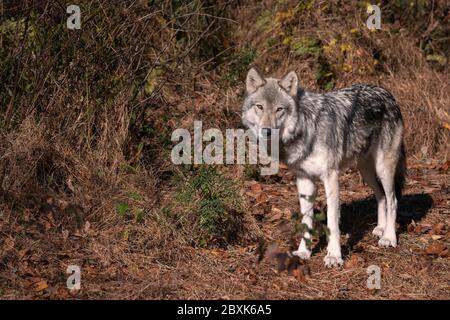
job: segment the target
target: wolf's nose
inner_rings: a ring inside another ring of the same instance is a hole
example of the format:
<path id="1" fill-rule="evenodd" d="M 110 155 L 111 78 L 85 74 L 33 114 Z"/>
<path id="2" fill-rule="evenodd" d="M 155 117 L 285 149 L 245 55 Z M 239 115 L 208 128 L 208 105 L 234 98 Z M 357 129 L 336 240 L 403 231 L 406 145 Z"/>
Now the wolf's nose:
<path id="1" fill-rule="evenodd" d="M 263 137 L 269 138 L 271 135 L 271 129 L 269 128 L 262 128 L 261 131 Z"/>

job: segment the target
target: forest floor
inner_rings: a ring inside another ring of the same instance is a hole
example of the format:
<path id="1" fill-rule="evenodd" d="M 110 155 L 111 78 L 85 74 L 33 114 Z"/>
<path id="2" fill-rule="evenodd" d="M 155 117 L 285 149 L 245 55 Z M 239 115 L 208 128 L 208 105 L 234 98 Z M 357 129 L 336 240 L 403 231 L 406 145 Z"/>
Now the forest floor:
<path id="1" fill-rule="evenodd" d="M 298 210 L 297 192 L 293 176 L 283 168 L 276 178 L 265 182 L 245 181 L 246 198 L 251 212 L 263 233 L 267 248 L 265 256 L 261 252 L 261 244 L 254 242 L 247 245 L 208 249 L 194 248 L 190 246 L 175 247 L 169 244 L 160 248 L 166 258 L 153 259 L 145 247 L 134 247 L 129 241 L 126 249 L 103 234 L 109 230 L 101 223 L 93 223 L 79 233 L 70 234 L 53 224 L 51 215 L 26 217 L 30 223 L 24 229 L 17 219 L 1 219 L 0 226 L 3 234 L 15 229 L 17 234 L 27 234 L 27 245 L 17 246 L 21 241 L 20 236 L 5 242 L 3 250 L 9 260 L 11 273 L 0 272 L 0 296 L 4 299 L 18 298 L 65 299 L 70 298 L 216 299 L 450 299 L 450 261 L 449 186 L 448 164 L 440 165 L 431 160 L 426 162 L 410 161 L 407 183 L 399 206 L 398 225 L 399 246 L 395 248 L 380 248 L 370 232 L 376 223 L 376 204 L 370 189 L 364 184 L 356 171 L 349 169 L 341 176 L 341 224 L 344 267 L 328 269 L 322 264 L 325 251 L 324 239 L 314 241 L 313 255 L 307 263 L 295 262 L 287 254 L 292 238 L 292 213 Z M 66 288 L 67 275 L 65 271 L 68 257 L 81 266 L 81 290 L 71 291 Z M 373 264 L 381 269 L 381 289 L 369 289 L 367 268 Z M 316 209 L 322 209 L 325 201 L 322 185 L 318 191 Z M 113 260 L 116 254 L 121 263 Z"/>

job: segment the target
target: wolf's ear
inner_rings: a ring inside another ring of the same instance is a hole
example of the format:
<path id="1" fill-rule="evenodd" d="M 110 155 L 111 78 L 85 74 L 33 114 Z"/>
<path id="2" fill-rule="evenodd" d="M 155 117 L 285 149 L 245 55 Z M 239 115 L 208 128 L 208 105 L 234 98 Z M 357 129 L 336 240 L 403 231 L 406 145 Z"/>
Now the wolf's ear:
<path id="1" fill-rule="evenodd" d="M 248 94 L 250 94 L 256 91 L 260 86 L 264 85 L 266 81 L 264 80 L 254 68 L 251 68 L 248 72 L 246 80 L 246 89 Z"/>
<path id="2" fill-rule="evenodd" d="M 281 79 L 278 83 L 283 89 L 287 91 L 287 93 L 293 96 L 297 95 L 298 85 L 298 77 L 295 71 L 291 71 Z"/>

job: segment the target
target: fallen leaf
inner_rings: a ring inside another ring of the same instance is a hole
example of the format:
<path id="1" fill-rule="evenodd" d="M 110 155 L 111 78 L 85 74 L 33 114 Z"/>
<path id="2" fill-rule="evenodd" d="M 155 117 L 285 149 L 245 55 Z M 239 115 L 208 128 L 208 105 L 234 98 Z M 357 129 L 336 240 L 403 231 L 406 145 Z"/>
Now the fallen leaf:
<path id="1" fill-rule="evenodd" d="M 354 254 L 351 257 L 345 261 L 344 266 L 345 269 L 351 269 L 361 267 L 363 266 L 365 261 L 361 256 Z"/>
<path id="2" fill-rule="evenodd" d="M 447 256 L 449 252 L 449 248 L 445 245 L 444 244 L 436 243 L 437 244 L 432 244 L 428 246 L 425 250 L 425 253 L 429 255 L 433 255 L 443 257 Z"/>
<path id="3" fill-rule="evenodd" d="M 366 53 L 362 48 L 359 48 L 356 50 L 356 54 L 360 57 L 364 56 Z"/>
<path id="4" fill-rule="evenodd" d="M 298 268 L 293 270 L 293 275 L 301 282 L 306 282 L 306 279 L 305 274 L 303 270 L 304 269 Z"/>
<path id="5" fill-rule="evenodd" d="M 344 63 L 342 66 L 342 70 L 345 72 L 347 72 L 347 73 L 352 71 L 352 65 Z"/>
<path id="6" fill-rule="evenodd" d="M 277 207 L 273 206 L 272 207 L 271 209 L 272 213 L 277 214 L 281 213 L 282 215 L 283 211 Z"/>
<path id="7" fill-rule="evenodd" d="M 439 222 L 434 225 L 433 225 L 432 229 L 432 233 L 435 235 L 441 235 L 445 234 L 446 224 L 442 222 Z"/>
<path id="8" fill-rule="evenodd" d="M 281 213 L 277 213 L 279 214 L 276 214 L 270 217 L 269 220 L 270 222 L 274 222 L 281 219 L 283 216 L 283 214 Z"/>
<path id="9" fill-rule="evenodd" d="M 430 240 L 424 237 L 419 237 L 419 239 L 418 240 L 426 244 L 428 244 L 429 241 Z"/>
<path id="10" fill-rule="evenodd" d="M 48 288 L 48 284 L 46 280 L 41 280 L 34 284 L 34 290 L 37 291 L 41 291 L 47 288 Z"/>
<path id="11" fill-rule="evenodd" d="M 431 231 L 431 226 L 429 225 L 425 225 L 419 224 L 415 226 L 414 231 L 415 234 L 423 234 L 429 231 L 430 229 Z"/>
<path id="12" fill-rule="evenodd" d="M 227 251 L 226 253 L 224 250 L 217 249 L 213 249 L 209 251 L 211 252 L 210 253 L 215 256 L 219 257 L 223 257 L 224 258 L 228 257 Z"/>
<path id="13" fill-rule="evenodd" d="M 445 172 L 449 171 L 450 167 L 450 160 L 448 160 L 441 166 L 440 170 L 444 172 Z M 450 125 L 447 124 L 448 127 L 446 128 L 450 130 Z"/>
<path id="14" fill-rule="evenodd" d="M 283 211 L 275 207 L 272 207 L 272 214 L 270 218 L 269 219 L 270 222 L 273 222 L 278 220 L 282 218 L 283 216 Z"/>
<path id="15" fill-rule="evenodd" d="M 262 192 L 263 189 L 262 188 L 261 184 L 255 183 L 257 184 L 253 184 L 251 187 L 251 190 L 254 194 Z"/>
<path id="16" fill-rule="evenodd" d="M 259 204 L 264 203 L 268 201 L 268 198 L 266 194 L 262 193 L 260 193 L 256 198 L 256 203 Z"/>

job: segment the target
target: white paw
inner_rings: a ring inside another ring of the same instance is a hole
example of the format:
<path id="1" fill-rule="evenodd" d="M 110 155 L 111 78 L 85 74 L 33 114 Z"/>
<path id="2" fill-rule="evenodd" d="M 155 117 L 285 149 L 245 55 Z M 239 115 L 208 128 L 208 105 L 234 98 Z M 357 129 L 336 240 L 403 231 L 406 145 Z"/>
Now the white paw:
<path id="1" fill-rule="evenodd" d="M 298 250 L 291 253 L 296 256 L 297 256 L 301 259 L 305 260 L 309 259 L 311 255 L 311 251 L 309 250 Z"/>
<path id="2" fill-rule="evenodd" d="M 328 268 L 342 266 L 343 262 L 342 258 L 338 256 L 327 255 L 324 259 L 324 265 Z"/>
<path id="3" fill-rule="evenodd" d="M 384 232 L 384 228 L 380 226 L 377 226 L 373 229 L 372 234 L 375 236 L 381 238 Z"/>
<path id="4" fill-rule="evenodd" d="M 383 236 L 379 241 L 378 244 L 381 247 L 391 247 L 389 246 L 395 247 L 397 246 L 397 242 L 395 237 L 391 238 Z"/>

